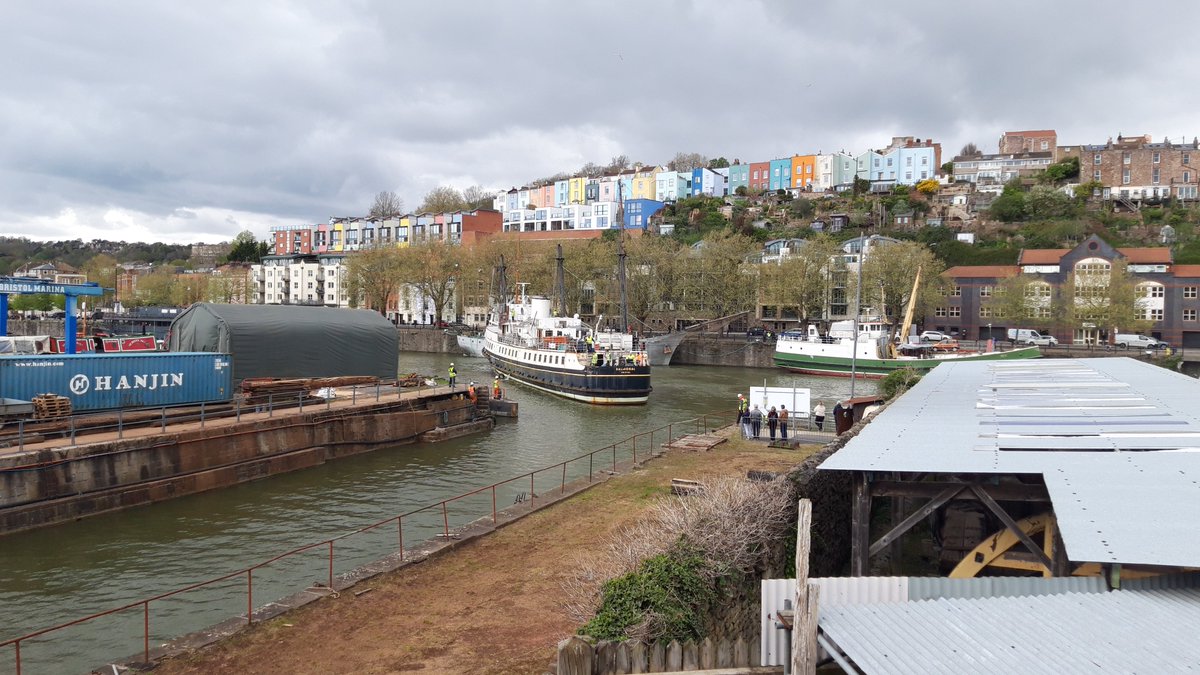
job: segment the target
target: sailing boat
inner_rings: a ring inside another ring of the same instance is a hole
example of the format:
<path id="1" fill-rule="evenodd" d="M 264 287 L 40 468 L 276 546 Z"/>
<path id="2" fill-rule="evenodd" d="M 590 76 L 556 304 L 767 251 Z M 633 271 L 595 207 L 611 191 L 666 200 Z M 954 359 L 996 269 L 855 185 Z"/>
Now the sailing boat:
<path id="1" fill-rule="evenodd" d="M 941 343 L 893 344 L 888 321 L 876 319 L 834 321 L 825 335 L 821 335 L 815 325 L 809 325 L 807 332 L 789 331 L 780 335 L 773 358 L 775 365 L 790 371 L 816 375 L 880 378 L 898 369 L 911 368 L 924 372 L 946 361 L 1005 360 L 1037 358 L 1042 355 L 1036 346 L 1007 350 L 959 351 L 956 343 Z M 921 274 L 918 268 L 900 335 L 907 340 Z"/>
<path id="2" fill-rule="evenodd" d="M 484 353 L 497 371 L 521 383 L 562 397 L 594 404 L 641 404 L 646 402 L 651 390 L 649 361 L 646 352 L 638 348 L 631 334 L 619 331 L 602 331 L 583 322 L 578 315 L 568 316 L 563 281 L 563 255 L 559 244 L 557 262 L 558 312 L 552 311 L 551 300 L 546 297 L 528 295 L 528 284 L 519 284 L 519 290 L 511 301 L 507 297 L 504 260 L 501 256 L 499 271 L 499 302 L 484 333 Z"/>

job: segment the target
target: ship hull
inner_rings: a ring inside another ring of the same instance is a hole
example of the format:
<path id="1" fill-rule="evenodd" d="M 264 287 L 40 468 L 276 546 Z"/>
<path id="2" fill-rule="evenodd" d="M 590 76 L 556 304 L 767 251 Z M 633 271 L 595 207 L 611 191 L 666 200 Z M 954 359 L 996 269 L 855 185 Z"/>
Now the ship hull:
<path id="1" fill-rule="evenodd" d="M 776 366 L 794 372 L 824 376 L 854 376 L 870 378 L 881 378 L 896 370 L 911 368 L 921 372 L 927 372 L 941 363 L 950 362 L 1028 359 L 1041 357 L 1040 350 L 1036 346 L 1020 349 L 970 354 L 940 356 L 932 358 L 897 358 L 893 359 L 859 358 L 853 360 L 849 357 L 776 351 L 772 360 Z"/>
<path id="2" fill-rule="evenodd" d="M 533 365 L 502 356 L 485 349 L 485 355 L 499 373 L 534 388 L 566 398 L 593 404 L 608 405 L 634 405 L 647 403 L 650 390 L 650 366 L 624 365 L 605 366 L 584 371 L 545 365 Z"/>

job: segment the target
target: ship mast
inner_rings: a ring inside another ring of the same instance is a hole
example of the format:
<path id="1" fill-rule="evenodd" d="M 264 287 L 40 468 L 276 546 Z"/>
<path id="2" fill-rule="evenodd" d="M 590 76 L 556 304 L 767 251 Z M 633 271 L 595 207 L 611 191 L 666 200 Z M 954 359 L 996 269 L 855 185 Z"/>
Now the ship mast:
<path id="1" fill-rule="evenodd" d="M 498 300 L 497 313 L 497 321 L 503 335 L 505 331 L 508 317 L 508 300 L 507 291 L 506 268 L 505 259 L 501 254 L 497 271 Z"/>
<path id="2" fill-rule="evenodd" d="M 557 244 L 556 271 L 556 285 L 555 290 L 559 306 L 559 316 L 566 317 L 568 313 L 564 273 L 564 259 L 561 244 Z"/>
<path id="3" fill-rule="evenodd" d="M 617 223 L 619 230 L 617 243 L 618 263 L 618 276 L 620 292 L 621 314 L 621 332 L 629 332 L 628 306 L 626 282 L 626 255 L 623 244 L 624 232 L 624 201 L 622 193 L 622 183 L 618 179 L 618 214 Z"/>

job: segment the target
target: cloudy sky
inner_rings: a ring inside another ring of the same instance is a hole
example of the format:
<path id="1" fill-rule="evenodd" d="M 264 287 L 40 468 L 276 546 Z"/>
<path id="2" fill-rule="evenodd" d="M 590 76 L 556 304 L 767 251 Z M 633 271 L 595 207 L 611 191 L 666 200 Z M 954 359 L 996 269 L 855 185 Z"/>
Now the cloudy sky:
<path id="1" fill-rule="evenodd" d="M 185 243 L 225 241 L 247 228 L 263 239 L 271 225 L 323 221 L 334 215 L 362 215 L 379 190 L 395 190 L 411 208 L 435 185 L 505 187 L 623 154 L 638 162 L 664 163 L 680 150 L 753 162 L 793 154 L 882 147 L 896 134 L 936 139 L 948 159 L 969 140 L 992 152 L 1003 130 L 1054 128 L 1062 144 L 1100 142 L 1119 133 L 1190 140 L 1200 133 L 1200 89 L 1194 82 L 1200 57 L 1193 34 L 1200 5 L 1190 0 L 1133 5 L 1105 0 L 984 3 L 751 0 L 520 0 L 160 1 L 8 0 L 0 15 L 0 234 L 40 239 L 97 238 Z"/>

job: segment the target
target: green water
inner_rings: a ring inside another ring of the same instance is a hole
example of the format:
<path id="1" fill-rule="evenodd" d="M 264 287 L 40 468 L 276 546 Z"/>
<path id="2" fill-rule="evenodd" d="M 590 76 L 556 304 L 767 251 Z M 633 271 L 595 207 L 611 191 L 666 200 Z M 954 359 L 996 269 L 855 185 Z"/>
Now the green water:
<path id="1" fill-rule="evenodd" d="M 674 366 L 654 369 L 651 401 L 645 406 L 615 407 L 590 406 L 506 383 L 506 395 L 520 404 L 520 420 L 501 420 L 492 432 L 435 444 L 409 445 L 386 449 L 273 478 L 0 539 L 0 641 L 254 565 L 280 553 L 590 452 L 654 427 L 719 411 L 732 418 L 737 392 L 761 385 L 807 387 L 828 405 L 849 393 L 848 380 L 795 375 L 776 370 Z M 141 652 L 143 612 L 139 607 L 62 631 L 22 645 L 24 673 L 77 672 Z M 245 576 L 150 604 L 151 646 L 247 611 Z M 327 547 L 259 569 L 252 577 L 256 607 L 328 578 Z M 394 524 L 335 544 L 336 574 L 397 550 L 398 535 Z M 457 363 L 460 382 L 492 383 L 486 360 L 437 354 L 402 353 L 401 370 L 444 376 L 450 360 Z M 406 547 L 442 529 L 443 515 L 438 508 L 404 520 Z M 491 512 L 490 492 L 447 509 L 451 528 Z M 497 490 L 498 507 L 510 506 L 517 494 L 529 491 L 528 478 Z M 12 646 L 0 648 L 0 673 L 15 672 Z M 534 492 L 559 485 L 561 472 L 540 476 Z M 859 380 L 856 393 L 874 393 L 875 383 Z"/>

